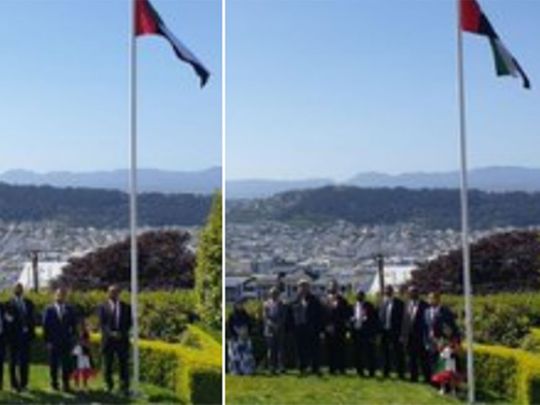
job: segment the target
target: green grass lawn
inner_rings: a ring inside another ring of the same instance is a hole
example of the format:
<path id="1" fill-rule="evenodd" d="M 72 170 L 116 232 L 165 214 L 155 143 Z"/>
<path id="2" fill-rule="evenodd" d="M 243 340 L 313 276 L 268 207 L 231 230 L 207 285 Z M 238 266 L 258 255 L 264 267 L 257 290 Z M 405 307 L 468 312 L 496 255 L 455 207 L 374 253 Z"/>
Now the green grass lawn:
<path id="1" fill-rule="evenodd" d="M 322 377 L 312 376 L 301 377 L 297 374 L 291 374 L 276 376 L 265 375 L 249 376 L 226 376 L 226 405 L 241 404 L 279 404 L 283 405 L 294 404 L 324 404 L 328 405 L 341 404 L 412 404 L 416 405 L 455 404 L 460 402 L 456 399 L 440 395 L 437 390 L 424 384 L 401 381 L 396 379 L 370 378 L 361 378 L 352 373 L 342 376 L 335 376 L 323 375 Z"/>
<path id="2" fill-rule="evenodd" d="M 150 402 L 173 403 L 178 403 L 179 401 L 172 392 L 162 388 L 146 384 L 142 384 L 142 396 L 136 400 L 129 399 L 115 392 L 111 393 L 106 392 L 101 376 L 101 374 L 91 382 L 88 392 L 81 392 L 65 393 L 51 390 L 49 383 L 48 367 L 43 365 L 33 365 L 30 374 L 30 386 L 28 391 L 20 394 L 9 391 L 8 375 L 4 375 L 4 391 L 0 392 L 0 403 L 7 403 L 11 404 L 16 403 L 78 403 L 82 404 L 97 403 L 103 403 L 107 404 L 116 403 L 146 403 Z M 4 374 L 7 374 L 7 366 Z"/>

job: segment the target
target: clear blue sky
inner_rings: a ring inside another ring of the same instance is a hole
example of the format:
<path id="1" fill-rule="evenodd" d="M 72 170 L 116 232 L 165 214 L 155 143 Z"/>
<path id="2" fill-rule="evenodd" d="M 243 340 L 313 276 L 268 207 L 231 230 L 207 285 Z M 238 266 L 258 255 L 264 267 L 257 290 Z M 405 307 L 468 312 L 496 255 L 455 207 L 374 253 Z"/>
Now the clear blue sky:
<path id="1" fill-rule="evenodd" d="M 0 65 L 0 137 L 0 172 L 15 167 L 41 171 L 58 170 L 84 171 L 128 167 L 128 58 L 129 2 L 125 0 L 0 0 L 0 51 L 2 61 Z M 213 74 L 206 88 L 200 90 L 198 80 L 189 66 L 178 61 L 167 43 L 158 37 L 146 37 L 138 40 L 139 64 L 139 120 L 140 166 L 182 170 L 193 170 L 221 164 L 221 0 L 151 0 L 168 26 L 205 64 Z"/>
<path id="2" fill-rule="evenodd" d="M 453 170 L 458 168 L 455 37 L 455 2 L 448 0 L 408 0 L 262 1 L 228 0 L 227 39 L 227 97 L 228 119 L 227 148 L 227 177 L 232 178 L 283 178 L 330 177 L 343 180 L 357 172 L 374 170 L 387 172 Z M 469 162 L 471 167 L 494 165 L 519 165 L 540 167 L 540 0 L 480 0 L 484 10 L 508 47 L 529 74 L 533 87 L 531 91 L 522 90 L 520 80 L 496 77 L 489 45 L 485 38 L 465 35 L 466 76 L 469 125 Z"/>

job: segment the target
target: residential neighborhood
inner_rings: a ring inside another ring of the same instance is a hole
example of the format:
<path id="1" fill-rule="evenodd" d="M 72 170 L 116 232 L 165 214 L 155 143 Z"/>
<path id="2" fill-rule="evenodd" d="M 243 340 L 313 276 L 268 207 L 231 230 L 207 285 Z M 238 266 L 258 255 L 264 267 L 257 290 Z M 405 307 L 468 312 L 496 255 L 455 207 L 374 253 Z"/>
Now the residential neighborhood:
<path id="1" fill-rule="evenodd" d="M 359 226 L 343 221 L 315 224 L 295 224 L 273 221 L 258 221 L 250 223 L 229 223 L 226 232 L 226 255 L 227 265 L 226 298 L 230 302 L 242 297 L 259 299 L 265 296 L 270 287 L 280 284 L 286 297 L 293 296 L 298 280 L 308 278 L 316 292 L 323 292 L 332 279 L 337 279 L 344 290 L 353 291 L 360 287 L 370 294 L 378 293 L 380 285 L 379 265 L 384 273 L 384 282 L 398 287 L 406 282 L 417 263 L 434 258 L 460 246 L 461 240 L 460 232 L 453 229 L 427 229 L 418 224 L 410 223 L 380 226 Z M 512 230 L 509 228 L 494 228 L 486 231 L 471 231 L 471 242 L 495 233 Z"/>
<path id="2" fill-rule="evenodd" d="M 0 288 L 5 288 L 17 281 L 22 282 L 28 288 L 35 286 L 35 279 L 34 274 L 38 274 L 38 285 L 42 288 L 47 287 L 50 281 L 61 273 L 63 267 L 71 257 L 79 257 L 99 248 L 124 240 L 129 234 L 128 229 L 99 229 L 91 227 L 71 227 L 59 222 L 23 222 L 19 223 L 0 221 L 0 284 Z M 197 227 L 192 227 L 187 229 L 192 235 L 191 245 L 196 246 Z M 143 233 L 152 229 L 147 227 L 139 227 L 139 233 Z M 179 227 L 170 227 L 166 229 L 175 229 Z"/>

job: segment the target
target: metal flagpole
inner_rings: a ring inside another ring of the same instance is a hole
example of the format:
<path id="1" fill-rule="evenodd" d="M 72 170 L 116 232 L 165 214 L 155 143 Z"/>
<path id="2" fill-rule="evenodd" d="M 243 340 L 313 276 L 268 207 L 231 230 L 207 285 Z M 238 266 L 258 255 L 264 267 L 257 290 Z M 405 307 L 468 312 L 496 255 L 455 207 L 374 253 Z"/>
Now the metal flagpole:
<path id="1" fill-rule="evenodd" d="M 137 60 L 135 23 L 136 13 L 136 0 L 131 0 L 130 20 L 129 61 L 129 80 L 130 84 L 129 88 L 130 110 L 130 207 L 131 271 L 131 303 L 133 319 L 133 390 L 136 395 L 139 393 L 139 373 L 140 369 L 139 360 L 139 339 L 138 316 L 138 265 L 137 260 L 138 256 L 137 249 L 137 102 Z"/>
<path id="2" fill-rule="evenodd" d="M 468 201 L 467 190 L 468 190 L 466 149 L 466 125 L 465 102 L 464 76 L 463 57 L 463 39 L 461 25 L 461 0 L 456 0 L 457 6 L 457 65 L 459 110 L 460 150 L 461 170 L 461 213 L 462 235 L 463 271 L 464 297 L 465 305 L 465 323 L 467 354 L 467 368 L 468 402 L 472 404 L 475 400 L 474 362 L 473 351 L 473 337 L 472 304 L 471 306 L 472 294 L 470 268 Z"/>

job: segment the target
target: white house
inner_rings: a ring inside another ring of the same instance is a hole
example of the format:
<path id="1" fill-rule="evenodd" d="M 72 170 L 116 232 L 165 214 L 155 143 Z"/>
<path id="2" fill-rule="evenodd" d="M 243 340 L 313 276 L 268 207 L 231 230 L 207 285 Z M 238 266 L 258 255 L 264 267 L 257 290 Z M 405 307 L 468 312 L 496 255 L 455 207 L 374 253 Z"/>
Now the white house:
<path id="1" fill-rule="evenodd" d="M 416 267 L 412 264 L 408 265 L 388 265 L 384 267 L 384 279 L 385 285 L 391 285 L 395 288 L 398 288 L 404 284 L 411 279 L 411 273 Z M 379 293 L 379 276 L 376 270 L 371 281 L 367 286 L 366 293 L 372 295 Z"/>
<path id="2" fill-rule="evenodd" d="M 67 265 L 67 262 L 59 261 L 40 261 L 38 264 L 38 283 L 40 288 L 47 288 L 50 284 L 51 280 L 61 275 L 63 267 Z M 34 275 L 32 263 L 33 262 L 29 261 L 24 263 L 20 274 L 18 280 L 26 289 L 30 289 L 34 287 Z"/>

